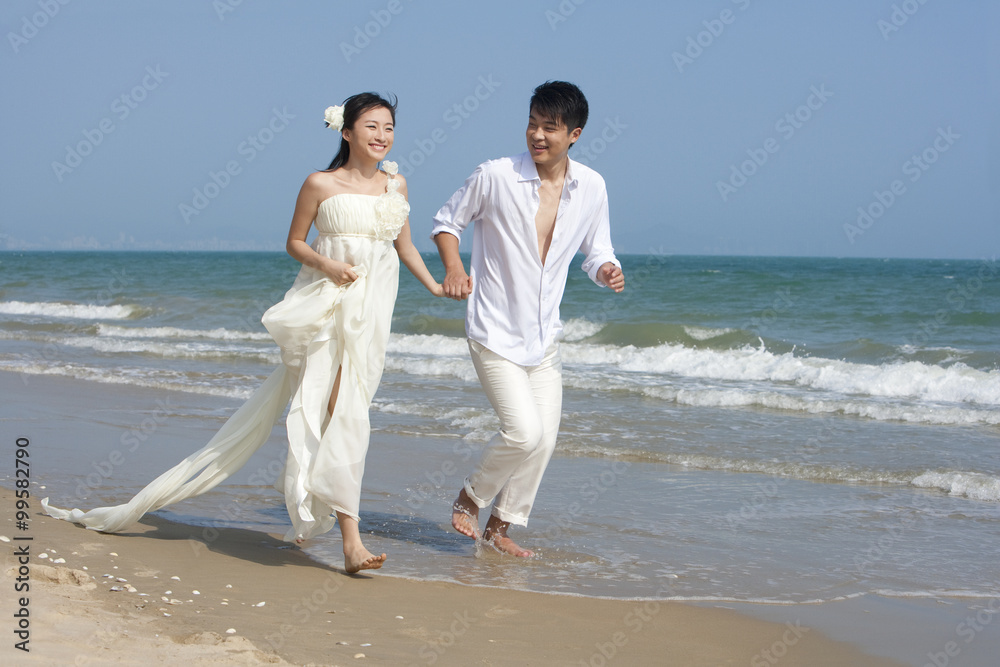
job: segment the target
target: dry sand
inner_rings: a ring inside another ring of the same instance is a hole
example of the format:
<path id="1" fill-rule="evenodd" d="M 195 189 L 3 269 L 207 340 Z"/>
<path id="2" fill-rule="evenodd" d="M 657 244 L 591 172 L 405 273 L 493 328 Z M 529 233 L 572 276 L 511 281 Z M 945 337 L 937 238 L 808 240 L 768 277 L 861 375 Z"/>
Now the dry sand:
<path id="1" fill-rule="evenodd" d="M 3 609 L 5 645 L 0 650 L 2 664 L 33 665 L 259 664 L 328 665 L 368 664 L 389 665 L 768 665 L 766 649 L 780 665 L 889 665 L 897 663 L 864 655 L 853 647 L 824 637 L 818 630 L 762 621 L 725 609 L 703 608 L 675 602 L 636 602 L 552 595 L 409 580 L 380 574 L 351 576 L 319 564 L 275 536 L 241 529 L 222 529 L 212 543 L 191 539 L 192 528 L 149 515 L 129 533 L 112 535 L 94 532 L 41 514 L 34 496 L 29 530 L 15 530 L 13 491 L 1 489 L 0 500 L 8 509 L 0 524 L 4 557 Z M 19 596 L 28 597 L 30 653 L 15 650 L 17 621 L 14 617 Z M 30 548 L 30 592 L 13 594 L 18 565 L 14 550 L 26 545 Z"/>

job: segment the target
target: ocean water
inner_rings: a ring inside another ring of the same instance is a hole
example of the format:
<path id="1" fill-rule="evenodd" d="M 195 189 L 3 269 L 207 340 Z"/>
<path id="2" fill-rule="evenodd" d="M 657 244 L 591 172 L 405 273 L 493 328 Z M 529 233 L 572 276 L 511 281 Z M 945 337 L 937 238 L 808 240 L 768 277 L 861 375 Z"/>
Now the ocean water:
<path id="1" fill-rule="evenodd" d="M 391 553 L 385 574 L 597 596 L 803 603 L 876 593 L 889 596 L 996 597 L 1000 592 L 1000 269 L 995 260 L 894 260 L 639 255 L 622 257 L 629 285 L 621 296 L 596 287 L 580 270 L 572 269 L 563 305 L 564 414 L 557 451 L 547 472 L 530 525 L 514 534 L 539 556 L 526 563 L 478 549 L 448 529 L 449 506 L 477 454 L 498 426 L 476 379 L 463 336 L 464 304 L 433 298 L 403 269 L 383 381 L 372 410 L 373 437 L 361 508 L 368 547 Z M 93 253 L 0 253 L 0 370 L 166 390 L 179 416 L 203 398 L 207 415 L 222 420 L 279 364 L 277 350 L 258 320 L 265 309 L 282 297 L 298 269 L 294 260 L 277 253 Z M 165 516 L 199 525 L 242 525 L 281 534 L 287 521 L 279 495 L 266 485 L 236 480 L 207 495 L 162 511 Z M 161 470 L 121 470 L 85 500 L 87 506 L 123 501 Z M 54 469 L 44 473 L 54 504 L 71 495 L 75 471 Z M 318 559 L 341 561 L 337 531 L 307 547 Z M 282 454 L 278 436 L 253 465 L 279 465 Z M 237 517 L 219 513 L 237 494 L 253 499 Z M 204 443 L 192 440 L 188 449 L 176 444 L 178 460 Z M 428 264 L 440 276 L 438 259 L 427 255 Z"/>

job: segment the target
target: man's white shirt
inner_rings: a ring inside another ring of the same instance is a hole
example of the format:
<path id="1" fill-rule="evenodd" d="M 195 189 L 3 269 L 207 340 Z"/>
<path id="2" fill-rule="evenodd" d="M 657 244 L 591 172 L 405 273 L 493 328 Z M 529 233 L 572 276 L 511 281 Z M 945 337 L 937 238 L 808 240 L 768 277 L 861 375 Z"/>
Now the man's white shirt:
<path id="1" fill-rule="evenodd" d="M 611 243 L 607 192 L 604 180 L 597 172 L 580 163 L 569 160 L 550 245 L 544 266 L 540 258 L 535 220 L 540 203 L 538 191 L 541 183 L 535 164 L 527 152 L 517 156 L 483 162 L 435 216 L 431 237 L 447 232 L 459 238 L 470 223 L 475 222 L 470 275 L 474 283 L 466 314 L 466 330 L 468 337 L 518 365 L 537 366 L 562 330 L 559 311 L 570 264 L 578 250 L 586 254 L 582 268 L 596 284 L 603 286 L 597 275 L 600 267 L 609 261 L 620 267 Z"/>

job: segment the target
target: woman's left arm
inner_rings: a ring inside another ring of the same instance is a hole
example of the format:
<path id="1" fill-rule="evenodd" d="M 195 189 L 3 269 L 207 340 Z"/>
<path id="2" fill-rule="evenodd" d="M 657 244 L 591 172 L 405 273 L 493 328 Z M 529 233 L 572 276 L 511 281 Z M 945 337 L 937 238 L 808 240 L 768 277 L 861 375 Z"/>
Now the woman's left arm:
<path id="1" fill-rule="evenodd" d="M 435 296 L 444 296 L 442 285 L 436 281 L 427 268 L 418 250 L 412 241 L 408 218 L 394 242 L 394 246 L 401 261 L 418 280 L 423 285 Z M 405 179 L 401 176 L 395 176 L 401 181 L 399 191 L 405 198 L 407 195 L 407 187 Z"/>

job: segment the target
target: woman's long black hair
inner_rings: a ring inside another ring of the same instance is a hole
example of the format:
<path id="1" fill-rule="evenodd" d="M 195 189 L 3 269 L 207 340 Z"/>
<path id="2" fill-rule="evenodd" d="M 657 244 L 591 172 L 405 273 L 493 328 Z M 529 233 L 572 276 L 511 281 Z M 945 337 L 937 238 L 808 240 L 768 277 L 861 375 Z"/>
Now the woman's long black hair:
<path id="1" fill-rule="evenodd" d="M 390 94 L 387 99 L 375 93 L 366 92 L 351 96 L 344 101 L 344 124 L 342 129 L 353 130 L 354 125 L 360 115 L 373 108 L 383 107 L 388 109 L 395 125 L 395 113 L 398 100 Z M 332 171 L 345 165 L 348 161 L 350 148 L 348 142 L 342 137 L 338 153 L 334 157 L 326 171 Z"/>

